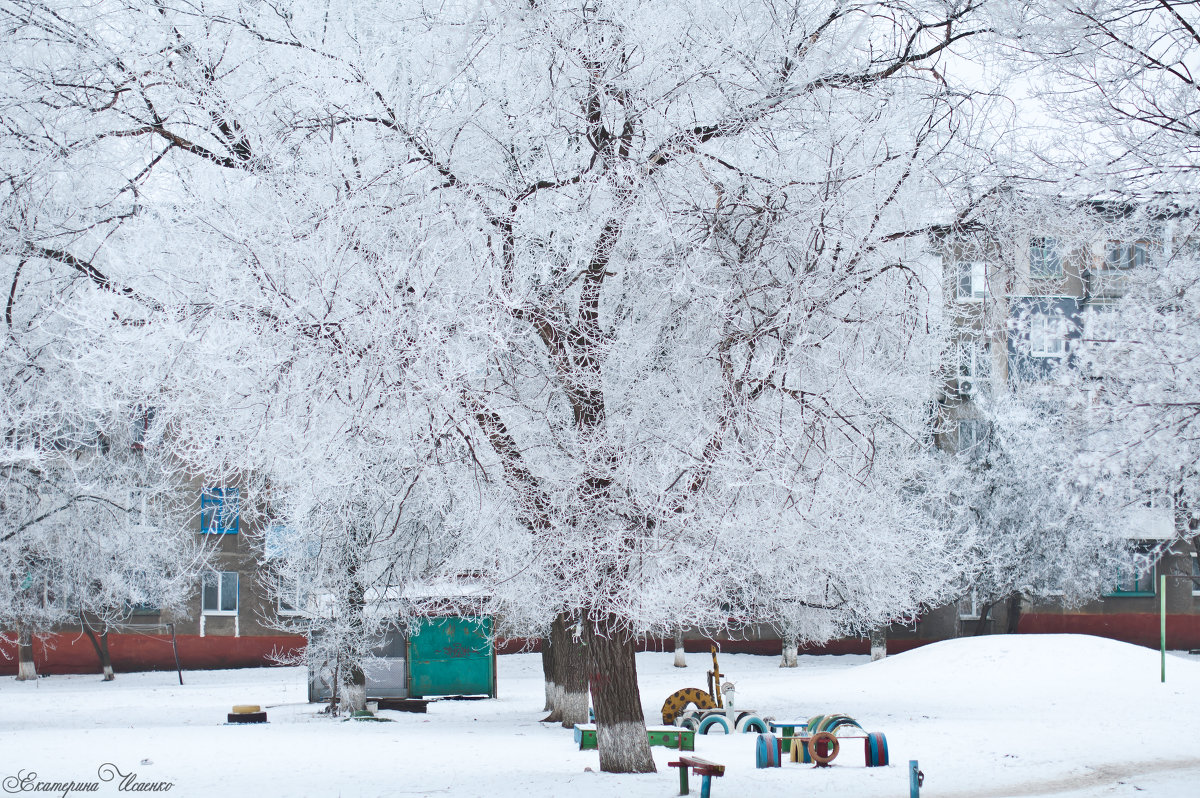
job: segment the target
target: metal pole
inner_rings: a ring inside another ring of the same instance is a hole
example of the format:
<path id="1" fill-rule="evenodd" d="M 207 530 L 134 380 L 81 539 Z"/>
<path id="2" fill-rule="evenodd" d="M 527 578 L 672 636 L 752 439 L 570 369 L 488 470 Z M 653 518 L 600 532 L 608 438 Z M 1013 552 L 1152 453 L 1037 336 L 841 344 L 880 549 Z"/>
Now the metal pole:
<path id="1" fill-rule="evenodd" d="M 1161 668 L 1161 682 L 1165 684 L 1166 676 L 1166 575 L 1160 575 L 1160 646 Z"/>
<path id="2" fill-rule="evenodd" d="M 178 652 L 175 625 L 174 623 L 169 623 L 168 626 L 170 631 L 174 656 L 177 668 L 178 679 L 180 685 L 183 685 L 182 672 Z"/>
<path id="3" fill-rule="evenodd" d="M 910 798 L 919 798 L 920 788 L 920 781 L 918 764 L 918 760 L 909 760 L 910 791 Z"/>

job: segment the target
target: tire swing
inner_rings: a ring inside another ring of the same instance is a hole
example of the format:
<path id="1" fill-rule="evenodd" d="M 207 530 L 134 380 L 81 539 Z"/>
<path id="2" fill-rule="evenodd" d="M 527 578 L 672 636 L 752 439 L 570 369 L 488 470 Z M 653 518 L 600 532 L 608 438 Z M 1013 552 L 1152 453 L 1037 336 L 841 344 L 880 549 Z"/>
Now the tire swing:
<path id="1" fill-rule="evenodd" d="M 833 733 L 823 731 L 813 735 L 808 742 L 809 755 L 818 767 L 825 767 L 835 759 L 840 749 L 840 744 L 837 738 Z"/>
<path id="2" fill-rule="evenodd" d="M 702 720 L 698 729 L 698 733 L 702 735 L 707 735 L 712 727 L 716 725 L 720 725 L 726 734 L 730 734 L 730 727 L 726 718 L 720 715 L 711 715 Z"/>
<path id="3" fill-rule="evenodd" d="M 756 768 L 761 768 L 781 767 L 780 742 L 772 733 L 760 733 L 756 743 Z"/>

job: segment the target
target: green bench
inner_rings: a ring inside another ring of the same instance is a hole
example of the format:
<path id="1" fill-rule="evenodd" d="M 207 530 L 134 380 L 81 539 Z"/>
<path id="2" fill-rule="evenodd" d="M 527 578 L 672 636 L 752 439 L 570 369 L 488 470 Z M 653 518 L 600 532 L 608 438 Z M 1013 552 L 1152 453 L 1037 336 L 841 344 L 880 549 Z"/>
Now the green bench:
<path id="1" fill-rule="evenodd" d="M 647 727 L 648 742 L 652 746 L 661 746 L 686 751 L 695 751 L 695 745 L 694 738 L 695 732 L 682 728 L 670 726 Z M 598 747 L 595 724 L 577 724 L 574 728 L 574 739 L 579 745 L 579 750 L 594 750 Z"/>

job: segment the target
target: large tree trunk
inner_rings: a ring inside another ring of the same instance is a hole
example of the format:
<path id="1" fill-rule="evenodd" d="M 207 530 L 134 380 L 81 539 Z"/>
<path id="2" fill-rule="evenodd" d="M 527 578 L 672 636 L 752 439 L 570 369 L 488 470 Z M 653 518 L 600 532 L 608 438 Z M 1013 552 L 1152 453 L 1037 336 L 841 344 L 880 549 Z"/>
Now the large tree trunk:
<path id="1" fill-rule="evenodd" d="M 687 667 L 684 643 L 684 635 L 682 627 L 676 629 L 674 636 L 674 667 L 681 668 Z"/>
<path id="2" fill-rule="evenodd" d="M 551 674 L 547 677 L 547 687 L 550 713 L 541 722 L 561 722 L 563 714 L 563 694 L 565 686 L 561 680 L 565 662 L 559 661 L 567 656 L 567 640 L 563 614 L 558 614 L 552 622 L 548 640 L 551 653 L 550 658 Z M 544 657 L 543 666 L 547 664 Z"/>
<path id="3" fill-rule="evenodd" d="M 545 699 L 544 711 L 553 712 L 555 708 L 555 694 L 556 688 L 555 681 L 554 654 L 551 635 L 548 635 L 540 641 L 541 657 L 544 677 Z M 549 716 L 545 720 L 550 720 Z"/>
<path id="4" fill-rule="evenodd" d="M 1009 597 L 1006 631 L 1009 634 L 1016 634 L 1018 631 L 1022 608 L 1021 609 L 1022 597 L 1020 593 L 1016 593 Z"/>
<path id="5" fill-rule="evenodd" d="M 102 629 L 98 637 L 88 620 L 81 616 L 81 626 L 88 637 L 96 653 L 102 668 L 103 681 L 111 681 L 115 680 L 108 643 L 107 626 Z"/>
<path id="6" fill-rule="evenodd" d="M 880 626 L 870 631 L 869 639 L 870 643 L 871 661 L 881 660 L 887 656 L 887 632 L 886 627 Z"/>
<path id="7" fill-rule="evenodd" d="M 366 681 L 362 663 L 352 656 L 344 663 L 340 669 L 344 675 L 341 693 L 341 710 L 347 713 L 364 710 L 366 706 Z M 366 629 L 365 614 L 366 608 L 365 587 L 357 577 L 356 566 L 350 574 L 352 581 L 347 602 L 348 619 L 352 637 L 351 648 L 358 649 Z"/>
<path id="8" fill-rule="evenodd" d="M 634 639 L 611 617 L 592 618 L 586 626 L 586 639 L 590 670 L 590 687 L 596 716 L 597 734 L 601 771 L 615 773 L 644 773 L 657 772 L 647 737 L 637 678 Z"/>
<path id="9" fill-rule="evenodd" d="M 978 618 L 976 620 L 976 628 L 974 632 L 974 636 L 980 636 L 986 634 L 989 620 L 989 616 L 995 602 L 985 602 L 980 610 Z"/>
<path id="10" fill-rule="evenodd" d="M 556 617 L 552 628 L 555 672 L 554 677 L 556 706 L 548 719 L 561 722 L 565 728 L 574 728 L 575 724 L 587 723 L 589 703 L 588 692 L 588 663 L 583 632 L 576 616 L 563 613 Z"/>
<path id="11" fill-rule="evenodd" d="M 26 626 L 18 626 L 18 671 L 16 679 L 20 681 L 37 679 L 37 672 L 33 657 L 32 634 Z"/>
<path id="12" fill-rule="evenodd" d="M 782 656 L 780 664 L 780 668 L 793 668 L 798 667 L 798 643 L 795 634 L 789 633 L 785 633 L 782 646 Z"/>

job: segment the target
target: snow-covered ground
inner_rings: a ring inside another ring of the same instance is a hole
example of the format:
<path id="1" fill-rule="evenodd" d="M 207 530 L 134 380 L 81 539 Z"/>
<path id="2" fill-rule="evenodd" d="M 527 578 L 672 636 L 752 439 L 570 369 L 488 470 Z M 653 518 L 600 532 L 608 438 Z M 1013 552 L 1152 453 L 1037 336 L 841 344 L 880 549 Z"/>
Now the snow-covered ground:
<path id="1" fill-rule="evenodd" d="M 802 657 L 799 669 L 779 669 L 775 657 L 723 655 L 720 667 L 737 686 L 737 703 L 782 720 L 840 710 L 888 736 L 893 766 L 866 770 L 858 742 L 847 741 L 832 769 L 786 764 L 781 769 L 754 769 L 754 735 L 697 737 L 697 755 L 726 764 L 726 776 L 713 782 L 713 798 L 751 796 L 907 796 L 907 760 L 917 759 L 926 775 L 922 796 L 1200 796 L 1200 656 L 1171 655 L 1166 684 L 1160 684 L 1158 652 L 1098 638 L 1048 635 L 983 637 L 942 642 L 872 664 L 862 656 Z M 38 782 L 96 782 L 100 766 L 109 763 L 138 782 L 171 782 L 171 796 L 466 796 L 606 798 L 675 795 L 678 783 L 670 751 L 654 748 L 659 774 L 619 777 L 598 773 L 598 754 L 578 751 L 570 730 L 541 723 L 541 662 L 535 654 L 500 657 L 498 700 L 433 702 L 427 715 L 382 712 L 391 722 L 338 721 L 317 715 L 319 707 L 305 703 L 304 675 L 296 668 L 185 672 L 182 687 L 173 673 L 122 674 L 106 685 L 96 676 L 55 676 L 27 684 L 0 678 L 0 783 L 7 792 L 20 792 L 19 775 L 36 772 Z M 704 686 L 709 656 L 690 653 L 688 669 L 674 669 L 671 654 L 642 654 L 637 662 L 648 721 L 655 723 L 665 696 L 682 686 Z M 268 706 L 269 725 L 224 726 L 225 715 L 236 702 Z M 115 781 L 101 782 L 96 794 L 118 794 Z"/>

